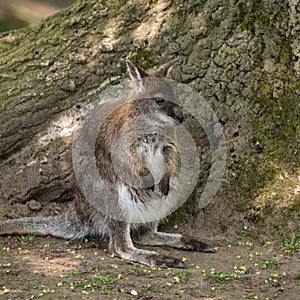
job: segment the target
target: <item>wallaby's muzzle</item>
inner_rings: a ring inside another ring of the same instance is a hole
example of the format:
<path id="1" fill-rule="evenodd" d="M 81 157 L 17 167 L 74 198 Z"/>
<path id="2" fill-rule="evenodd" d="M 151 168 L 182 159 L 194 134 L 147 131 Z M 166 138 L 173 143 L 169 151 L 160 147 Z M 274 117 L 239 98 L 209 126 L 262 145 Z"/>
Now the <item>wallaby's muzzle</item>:
<path id="1" fill-rule="evenodd" d="M 174 109 L 175 119 L 180 123 L 182 123 L 184 119 L 183 114 L 180 109 L 179 107 L 175 107 Z"/>

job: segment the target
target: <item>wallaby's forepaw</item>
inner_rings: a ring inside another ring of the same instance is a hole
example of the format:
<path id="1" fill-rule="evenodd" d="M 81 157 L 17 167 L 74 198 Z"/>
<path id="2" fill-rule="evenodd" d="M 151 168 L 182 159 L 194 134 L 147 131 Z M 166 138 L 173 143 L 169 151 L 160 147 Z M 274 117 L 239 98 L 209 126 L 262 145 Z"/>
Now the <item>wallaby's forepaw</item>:
<path id="1" fill-rule="evenodd" d="M 159 189 L 161 193 L 165 196 L 167 196 L 169 192 L 170 187 L 169 182 L 169 178 L 168 176 L 164 176 L 159 183 Z"/>
<path id="2" fill-rule="evenodd" d="M 195 251 L 202 252 L 215 253 L 215 250 L 210 246 L 202 242 L 192 239 L 188 241 L 188 244 L 193 248 L 190 250 Z"/>
<path id="3" fill-rule="evenodd" d="M 181 268 L 186 269 L 187 267 L 187 265 L 183 262 L 181 260 L 169 257 L 161 256 L 157 256 L 153 261 L 153 263 L 155 267 L 168 268 Z"/>

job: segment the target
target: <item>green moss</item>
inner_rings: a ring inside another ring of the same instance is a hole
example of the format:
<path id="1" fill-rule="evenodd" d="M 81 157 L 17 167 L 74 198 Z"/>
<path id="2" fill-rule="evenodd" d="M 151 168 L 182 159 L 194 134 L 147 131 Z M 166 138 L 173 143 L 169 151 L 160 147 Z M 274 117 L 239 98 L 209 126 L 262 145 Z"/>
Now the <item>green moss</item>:
<path id="1" fill-rule="evenodd" d="M 261 73 L 260 80 L 260 87 L 258 91 L 257 96 L 254 100 L 259 105 L 261 112 L 259 113 L 265 117 L 253 120 L 254 136 L 263 149 L 264 154 L 270 159 L 276 160 L 287 167 L 292 168 L 300 164 L 299 146 L 296 138 L 299 133 L 299 123 L 300 115 L 298 103 L 300 87 L 300 83 L 295 78 L 295 74 L 291 74 L 288 69 L 276 73 L 272 77 L 268 77 Z M 281 82 L 281 86 L 278 90 L 274 89 L 274 82 Z M 274 95 L 276 92 L 277 96 Z"/>
<path id="2" fill-rule="evenodd" d="M 234 15 L 234 20 L 241 30 L 247 30 L 253 33 L 255 32 L 255 26 L 256 24 L 263 25 L 265 26 L 269 24 L 269 19 L 266 15 L 264 11 L 264 8 L 263 1 L 257 0 L 256 0 L 244 3 L 239 3 L 237 7 L 237 11 Z"/>
<path id="3" fill-rule="evenodd" d="M 171 15 L 171 17 L 168 21 L 169 27 L 170 28 L 172 33 L 176 32 L 181 33 L 183 30 L 182 26 L 183 27 L 186 21 L 185 19 L 186 11 L 185 11 L 183 6 L 179 5 L 174 10 Z"/>
<path id="4" fill-rule="evenodd" d="M 157 65 L 157 61 L 156 59 L 157 55 L 149 50 L 150 49 L 142 48 L 137 48 L 134 53 L 130 56 L 124 57 L 129 60 L 133 63 L 141 67 L 146 70 L 152 68 Z M 120 66 L 118 70 L 115 74 L 116 76 L 120 76 L 124 75 L 127 71 L 126 64 L 124 63 L 120 63 Z M 116 83 L 120 82 L 118 81 L 118 79 Z M 114 84 L 114 82 L 111 83 Z"/>
<path id="5" fill-rule="evenodd" d="M 180 6 L 176 7 L 176 8 L 172 14 L 173 17 L 181 17 L 185 15 L 185 12 L 181 6 Z"/>
<path id="6" fill-rule="evenodd" d="M 229 65 L 224 71 L 224 73 L 227 79 L 229 80 L 233 80 L 236 74 L 236 69 L 234 65 Z"/>
<path id="7" fill-rule="evenodd" d="M 116 1 L 112 0 L 108 0 L 106 1 L 102 1 L 104 2 L 104 6 L 109 8 L 113 10 L 121 7 L 126 3 L 126 0 L 122 0 Z"/>
<path id="8" fill-rule="evenodd" d="M 275 196 L 269 197 L 272 193 L 272 183 L 280 172 L 295 173 L 300 163 L 299 141 L 296 140 L 300 133 L 299 125 L 300 115 L 299 99 L 300 91 L 300 85 L 293 67 L 294 56 L 288 41 L 278 43 L 276 39 L 283 34 L 278 28 L 285 27 L 284 11 L 273 15 L 273 21 L 270 23 L 268 8 L 264 1 L 255 1 L 245 3 L 239 3 L 234 18 L 235 23 L 233 33 L 239 28 L 239 30 L 248 30 L 254 35 L 259 35 L 256 28 L 261 32 L 264 31 L 266 35 L 270 34 L 272 38 L 265 40 L 255 39 L 261 43 L 256 46 L 258 50 L 255 59 L 254 66 L 255 86 L 253 92 L 254 96 L 251 100 L 251 104 L 255 109 L 255 113 L 250 118 L 250 128 L 252 128 L 252 145 L 245 156 L 240 157 L 238 166 L 236 166 L 234 184 L 229 192 L 237 197 L 236 206 L 237 211 L 245 212 L 251 208 L 256 211 L 253 200 L 264 191 L 266 194 L 263 210 L 253 214 L 253 219 L 263 221 L 265 217 L 273 215 L 284 216 L 287 211 L 295 211 L 295 216 L 299 215 L 299 200 L 293 197 L 293 206 L 281 207 L 273 203 L 282 203 L 284 193 L 277 190 Z M 266 58 L 273 59 L 276 69 L 271 73 L 267 73 L 264 68 Z M 270 183 L 271 188 L 265 192 L 264 188 Z M 229 68 L 225 74 L 230 78 L 231 73 Z M 271 46 L 276 43 L 276 52 Z"/>
<path id="9" fill-rule="evenodd" d="M 49 147 L 47 146 L 45 146 L 39 149 L 34 153 L 32 157 L 34 158 L 32 159 L 39 159 L 43 157 L 49 149 Z"/>
<path id="10" fill-rule="evenodd" d="M 150 4 L 149 5 L 150 9 L 155 8 L 156 4 L 157 6 L 158 0 L 150 0 Z"/>
<path id="11" fill-rule="evenodd" d="M 218 98 L 220 102 L 220 103 L 224 103 L 226 102 L 227 92 L 227 86 L 226 88 L 222 88 L 218 94 Z"/>
<path id="12" fill-rule="evenodd" d="M 242 194 L 244 198 L 250 200 L 254 197 L 258 195 L 260 189 L 264 187 L 266 183 L 272 181 L 275 177 L 279 170 L 277 169 L 276 165 L 271 163 L 268 159 L 264 159 L 260 160 L 253 157 L 252 160 L 245 159 L 240 161 L 237 172 L 237 183 L 231 188 L 236 188 L 236 192 Z"/>
<path id="13" fill-rule="evenodd" d="M 127 58 L 132 62 L 137 65 L 145 69 L 146 70 L 152 68 L 157 65 L 157 58 L 156 60 L 157 55 L 146 48 L 137 48 L 135 52 L 129 57 Z"/>
<path id="14" fill-rule="evenodd" d="M 299 194 L 295 197 L 294 202 L 291 207 L 287 210 L 288 215 L 290 216 L 288 217 L 293 216 L 297 218 L 300 218 L 300 196 Z"/>

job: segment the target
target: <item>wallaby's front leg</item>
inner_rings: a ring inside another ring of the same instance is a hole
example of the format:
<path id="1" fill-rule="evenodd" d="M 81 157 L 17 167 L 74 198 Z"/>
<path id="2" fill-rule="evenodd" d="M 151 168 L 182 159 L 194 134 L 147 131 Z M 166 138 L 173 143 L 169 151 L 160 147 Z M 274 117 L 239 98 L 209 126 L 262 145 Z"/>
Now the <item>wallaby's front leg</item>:
<path id="1" fill-rule="evenodd" d="M 118 256 L 122 258 L 137 262 L 153 267 L 171 267 L 186 268 L 186 265 L 182 262 L 180 260 L 168 257 L 164 257 L 157 254 L 156 252 L 145 250 L 135 248 L 132 242 L 130 234 L 130 225 L 124 222 L 115 220 L 109 220 L 109 224 L 110 238 L 109 247 L 110 251 L 114 253 Z"/>
<path id="2" fill-rule="evenodd" d="M 159 232 L 157 230 L 157 224 L 153 224 L 147 228 L 141 228 L 134 233 L 132 237 L 134 242 L 141 245 L 147 245 L 154 246 L 167 245 L 171 247 L 186 250 L 196 251 L 200 252 L 204 252 L 215 253 L 212 247 L 200 241 L 183 237 L 181 234 L 175 234 Z"/>
<path id="3" fill-rule="evenodd" d="M 166 169 L 165 173 L 161 179 L 159 183 L 159 189 L 162 193 L 164 196 L 168 195 L 170 187 L 170 177 L 174 174 L 177 167 L 177 165 L 179 161 L 179 155 L 177 151 L 174 147 L 175 146 L 167 146 L 163 148 L 164 158 L 165 156 Z"/>

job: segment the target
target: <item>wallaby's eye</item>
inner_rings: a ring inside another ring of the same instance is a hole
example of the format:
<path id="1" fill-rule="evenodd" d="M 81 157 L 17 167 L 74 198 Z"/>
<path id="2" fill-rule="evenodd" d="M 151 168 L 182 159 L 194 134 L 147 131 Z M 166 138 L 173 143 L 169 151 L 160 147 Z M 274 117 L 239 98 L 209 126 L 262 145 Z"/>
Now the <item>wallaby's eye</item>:
<path id="1" fill-rule="evenodd" d="M 160 97 L 155 97 L 154 100 L 156 103 L 156 104 L 161 105 L 165 103 L 167 101 Z"/>

